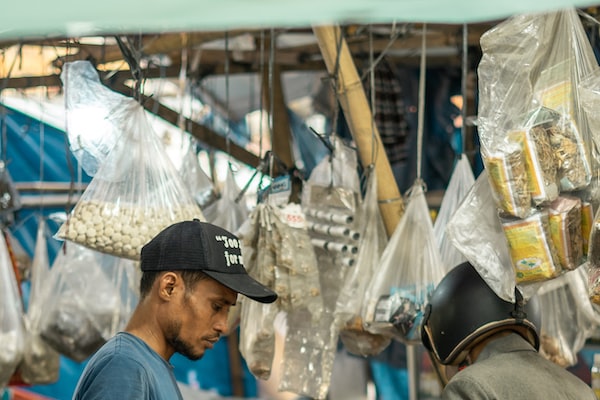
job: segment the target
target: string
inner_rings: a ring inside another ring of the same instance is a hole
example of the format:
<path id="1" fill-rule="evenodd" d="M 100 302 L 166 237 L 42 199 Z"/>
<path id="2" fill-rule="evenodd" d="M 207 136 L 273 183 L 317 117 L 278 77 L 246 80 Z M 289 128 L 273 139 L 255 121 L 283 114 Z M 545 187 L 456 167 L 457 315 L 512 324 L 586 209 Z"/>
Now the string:
<path id="1" fill-rule="evenodd" d="M 463 154 L 465 150 L 466 126 L 467 112 L 467 87 L 468 65 L 468 24 L 464 23 L 463 26 L 462 56 L 462 73 L 461 82 L 462 100 L 461 113 L 462 117 L 461 132 L 461 148 L 460 154 Z"/>
<path id="2" fill-rule="evenodd" d="M 418 107 L 417 145 L 417 179 L 421 181 L 422 173 L 422 152 L 423 130 L 425 96 L 426 65 L 426 33 L 427 25 L 423 23 L 422 34 L 422 40 L 420 64 L 419 94 Z"/>
<path id="3" fill-rule="evenodd" d="M 376 106 L 376 101 L 375 90 L 376 92 L 375 79 L 374 54 L 373 47 L 373 36 L 372 27 L 370 24 L 369 29 L 369 44 L 370 84 L 371 119 L 371 133 L 372 137 L 371 150 L 371 165 L 376 165 L 376 158 L 377 148 L 375 144 L 377 139 L 375 133 L 376 126 L 375 119 L 377 111 Z"/>
<path id="4" fill-rule="evenodd" d="M 225 139 L 226 137 L 226 151 L 228 155 L 229 159 L 229 166 L 231 169 L 231 153 L 230 149 L 231 143 L 231 128 L 230 113 L 229 106 L 230 108 L 229 91 L 229 34 L 227 30 L 225 33 L 225 66 L 224 64 L 225 72 L 225 100 L 227 117 L 226 132 Z"/>
<path id="5" fill-rule="evenodd" d="M 264 110 L 264 105 L 263 96 L 261 95 L 259 99 L 259 108 L 260 112 L 259 116 L 260 120 L 259 125 L 259 157 L 263 157 L 263 132 Z M 264 60 L 265 38 L 265 34 L 264 30 L 261 30 L 260 39 L 260 57 L 259 62 L 260 64 L 261 80 L 264 75 Z"/>
<path id="6" fill-rule="evenodd" d="M 274 34 L 274 30 L 275 29 L 271 28 L 270 33 L 270 48 L 269 59 L 268 74 L 269 96 L 269 126 L 271 145 L 271 151 L 273 151 L 272 144 L 273 146 L 274 127 L 273 122 L 274 100 L 274 91 L 273 84 L 274 66 L 275 44 L 276 39 Z M 272 177 L 272 170 L 270 170 L 268 175 Z"/>

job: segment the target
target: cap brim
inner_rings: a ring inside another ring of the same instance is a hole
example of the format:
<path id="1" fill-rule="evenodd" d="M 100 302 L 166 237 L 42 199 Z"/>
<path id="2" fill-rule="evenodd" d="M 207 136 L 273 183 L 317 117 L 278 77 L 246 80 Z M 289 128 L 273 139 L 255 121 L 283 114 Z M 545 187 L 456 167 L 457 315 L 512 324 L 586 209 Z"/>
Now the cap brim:
<path id="1" fill-rule="evenodd" d="M 278 295 L 273 291 L 248 275 L 246 274 L 239 274 L 225 273 L 208 270 L 202 270 L 205 274 L 219 282 L 225 286 L 253 300 L 263 303 L 272 303 L 277 299 Z"/>

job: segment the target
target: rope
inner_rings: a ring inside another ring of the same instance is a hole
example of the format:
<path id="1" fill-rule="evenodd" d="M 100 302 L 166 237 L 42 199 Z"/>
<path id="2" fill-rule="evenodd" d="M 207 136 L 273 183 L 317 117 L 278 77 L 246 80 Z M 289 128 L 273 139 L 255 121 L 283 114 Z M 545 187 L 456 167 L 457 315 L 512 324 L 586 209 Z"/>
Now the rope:
<path id="1" fill-rule="evenodd" d="M 462 116 L 461 133 L 461 154 L 463 154 L 465 150 L 466 127 L 467 111 L 467 87 L 468 65 L 468 25 L 463 23 L 462 59 L 462 75 L 461 79 L 462 103 L 461 112 Z"/>
<path id="2" fill-rule="evenodd" d="M 417 178 L 421 181 L 422 171 L 422 152 L 423 130 L 425 95 L 426 65 L 426 36 L 427 24 L 423 24 L 422 35 L 421 57 L 420 62 L 419 96 L 418 105 L 418 115 L 417 138 Z"/>

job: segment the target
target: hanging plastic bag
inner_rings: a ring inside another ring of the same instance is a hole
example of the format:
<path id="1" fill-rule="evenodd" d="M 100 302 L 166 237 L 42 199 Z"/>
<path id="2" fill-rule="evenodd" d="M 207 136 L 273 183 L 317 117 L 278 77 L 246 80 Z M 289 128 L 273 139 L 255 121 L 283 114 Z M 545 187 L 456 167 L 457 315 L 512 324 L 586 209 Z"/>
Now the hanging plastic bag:
<path id="1" fill-rule="evenodd" d="M 402 342 L 415 343 L 420 341 L 420 327 L 423 316 L 424 307 L 431 292 L 444 275 L 444 267 L 440 258 L 439 249 L 433 233 L 433 227 L 421 181 L 416 181 L 410 189 L 406 212 L 389 241 L 381 257 L 379 273 L 371 280 L 366 294 L 368 301 L 363 318 L 365 325 L 370 332 L 389 335 Z"/>
<path id="2" fill-rule="evenodd" d="M 24 341 L 23 310 L 20 295 L 15 275 L 9 254 L 3 234 L 0 237 L 0 388 L 4 387 L 9 381 L 15 370 L 22 359 L 24 350 Z"/>
<path id="3" fill-rule="evenodd" d="M 181 164 L 178 170 L 183 181 L 184 185 L 188 189 L 192 196 L 203 211 L 217 200 L 218 197 L 212 181 L 204 171 L 200 165 L 196 151 L 196 140 L 190 139 L 185 152 L 181 160 Z"/>
<path id="4" fill-rule="evenodd" d="M 590 143 L 588 122 L 582 113 L 577 90 L 582 79 L 597 68 L 596 58 L 575 8 L 550 13 L 513 16 L 482 35 L 481 42 L 483 53 L 478 69 L 480 98 L 478 114 L 478 130 L 483 147 L 491 150 L 498 148 L 511 131 L 522 129 L 527 122 L 527 111 L 543 107 L 556 114 L 555 123 L 546 131 L 552 153 L 548 159 L 554 158 L 560 191 L 570 191 L 586 187 L 591 181 Z"/>
<path id="5" fill-rule="evenodd" d="M 435 237 L 440 249 L 440 256 L 446 268 L 446 272 L 458 265 L 466 260 L 465 256 L 457 249 L 447 237 L 446 232 L 446 227 L 448 222 L 474 184 L 475 180 L 473 172 L 468 158 L 463 153 L 457 162 L 447 187 L 437 216 L 433 228 Z"/>
<path id="6" fill-rule="evenodd" d="M 367 284 L 379 271 L 379 260 L 387 242 L 387 234 L 379 211 L 377 197 L 377 178 L 372 169 L 368 171 L 365 198 L 361 208 L 361 218 L 364 222 L 359 249 L 355 264 L 349 268 L 338 297 L 336 306 L 335 317 L 341 327 L 340 338 L 346 349 L 351 353 L 365 357 L 378 354 L 386 348 L 391 342 L 391 336 L 374 334 L 365 330 L 361 315 Z"/>
<path id="7" fill-rule="evenodd" d="M 586 276 L 582 269 L 567 273 L 541 287 L 538 293 L 540 300 L 542 316 L 542 324 L 540 328 L 540 353 L 548 359 L 565 368 L 577 364 L 577 354 L 583 347 L 600 320 L 598 313 L 594 311 L 587 297 L 586 284 Z"/>
<path id="8" fill-rule="evenodd" d="M 143 246 L 165 227 L 177 222 L 196 218 L 205 220 L 200 209 L 178 175 L 160 140 L 153 130 L 141 105 L 131 99 L 128 103 L 120 103 L 119 116 L 121 133 L 113 148 L 100 167 L 72 211 L 66 223 L 61 226 L 56 236 L 110 255 L 138 260 Z"/>
<path id="9" fill-rule="evenodd" d="M 0 161 L 0 212 L 9 212 L 17 210 L 21 208 L 21 201 L 19 193 L 13 181 L 9 171 L 4 161 Z"/>
<path id="10" fill-rule="evenodd" d="M 446 233 L 454 245 L 468 260 L 497 295 L 507 301 L 514 302 L 514 289 L 517 282 L 507 239 L 497 211 L 496 205 L 486 170 L 484 170 L 480 175 L 460 206 L 447 224 Z M 538 283 L 520 287 L 525 299 L 531 297 L 539 287 Z"/>
<path id="11" fill-rule="evenodd" d="M 361 223 L 357 218 L 362 201 L 359 178 L 357 171 L 358 164 L 356 151 L 348 146 L 337 137 L 332 137 L 333 152 L 322 160 L 313 170 L 309 178 L 303 186 L 302 199 L 302 209 L 306 217 L 308 230 L 318 261 L 321 286 L 323 291 L 324 305 L 332 316 L 335 311 L 336 303 L 341 287 L 340 283 L 344 280 L 348 270 L 355 264 L 359 248 Z"/>
<path id="12" fill-rule="evenodd" d="M 240 190 L 235 181 L 232 169 L 229 167 L 222 192 L 221 197 L 208 207 L 203 209 L 203 213 L 209 222 L 222 227 L 232 232 L 236 232 L 248 217 L 249 213 L 244 201 L 238 201 L 237 197 L 240 195 Z"/>
<path id="13" fill-rule="evenodd" d="M 57 381 L 59 376 L 60 359 L 59 353 L 43 340 L 40 334 L 40 321 L 47 305 L 43 302 L 47 297 L 44 292 L 48 290 L 48 277 L 50 269 L 46 236 L 46 224 L 44 220 L 40 219 L 37 232 L 36 243 L 31 271 L 30 286 L 30 291 L 27 311 L 25 315 L 25 325 L 27 333 L 24 354 L 19 369 L 23 381 L 29 384 L 49 384 Z"/>
<path id="14" fill-rule="evenodd" d="M 40 323 L 41 337 L 60 353 L 78 362 L 85 360 L 126 324 L 139 298 L 138 283 L 138 269 L 133 261 L 103 254 L 70 242 L 57 256 L 50 271 L 47 283 L 48 287 L 44 301 L 45 307 Z"/>
<path id="15" fill-rule="evenodd" d="M 281 297 L 278 297 L 278 301 L 270 304 L 264 304 L 252 301 L 241 300 L 236 308 L 240 315 L 240 340 L 239 349 L 253 375 L 260 379 L 266 380 L 270 377 L 275 350 L 275 336 L 274 323 L 276 315 L 280 311 L 278 303 Z M 252 213 L 246 223 L 243 224 L 238 233 L 241 242 L 244 261 L 248 274 L 271 288 L 275 288 L 275 249 L 270 246 L 272 242 L 272 230 L 266 229 L 269 225 L 268 215 L 260 204 Z M 278 291 L 278 296 L 282 295 Z M 230 325 L 234 322 L 230 321 Z"/>
<path id="16" fill-rule="evenodd" d="M 75 61 L 66 63 L 63 67 L 61 74 L 61 80 L 64 85 L 66 109 L 66 131 L 69 141 L 70 148 L 78 163 L 89 176 L 94 176 L 121 135 L 127 106 L 131 102 L 130 98 L 112 91 L 101 83 L 97 72 L 93 65 L 88 61 Z"/>

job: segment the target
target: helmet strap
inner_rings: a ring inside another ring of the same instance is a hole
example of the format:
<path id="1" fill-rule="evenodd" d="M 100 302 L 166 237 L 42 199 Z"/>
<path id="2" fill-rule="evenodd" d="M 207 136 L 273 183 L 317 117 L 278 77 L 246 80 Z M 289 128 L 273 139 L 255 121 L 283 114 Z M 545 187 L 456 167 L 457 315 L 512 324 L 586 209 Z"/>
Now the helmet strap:
<path id="1" fill-rule="evenodd" d="M 524 309 L 525 304 L 524 299 L 520 291 L 515 286 L 515 305 L 514 310 L 509 314 L 515 319 L 517 323 L 522 323 L 525 318 L 526 320 L 527 315 Z"/>

